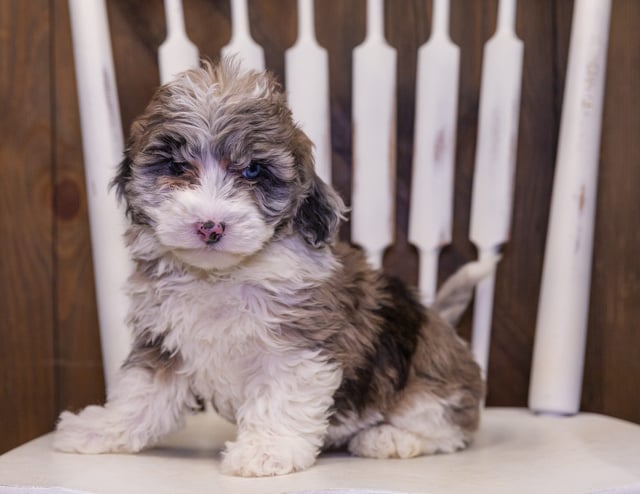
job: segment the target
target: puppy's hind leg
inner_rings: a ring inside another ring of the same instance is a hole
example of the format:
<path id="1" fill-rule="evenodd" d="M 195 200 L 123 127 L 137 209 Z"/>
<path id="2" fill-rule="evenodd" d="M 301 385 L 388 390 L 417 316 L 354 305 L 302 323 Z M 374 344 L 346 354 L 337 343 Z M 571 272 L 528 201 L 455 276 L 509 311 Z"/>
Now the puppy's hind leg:
<path id="1" fill-rule="evenodd" d="M 363 430 L 351 439 L 348 451 L 358 456 L 378 458 L 407 458 L 427 454 L 448 453 L 463 449 L 470 441 L 470 432 L 456 422 L 450 413 L 451 407 L 457 407 L 458 398 L 454 396 L 447 400 L 426 393 L 402 401 L 387 415 L 385 423 Z"/>
<path id="2" fill-rule="evenodd" d="M 417 435 L 410 432 L 385 423 L 365 429 L 356 434 L 350 441 L 348 447 L 349 451 L 353 454 L 359 456 L 375 458 L 409 458 L 422 454 L 422 439 Z"/>
<path id="3" fill-rule="evenodd" d="M 109 394 L 107 402 L 104 406 L 89 406 L 77 414 L 63 411 L 58 422 L 53 444 L 54 448 L 60 451 L 91 454 L 115 452 L 136 452 L 155 441 L 178 426 L 181 422 L 185 411 L 195 402 L 184 377 L 164 372 L 153 372 L 146 368 L 134 367 L 125 367 L 121 371 Z"/>

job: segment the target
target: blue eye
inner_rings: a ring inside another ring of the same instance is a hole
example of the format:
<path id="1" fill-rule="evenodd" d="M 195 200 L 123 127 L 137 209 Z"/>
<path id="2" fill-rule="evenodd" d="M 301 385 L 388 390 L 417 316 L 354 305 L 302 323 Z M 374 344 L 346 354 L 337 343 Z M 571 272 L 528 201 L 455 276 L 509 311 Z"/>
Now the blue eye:
<path id="1" fill-rule="evenodd" d="M 242 176 L 247 179 L 255 179 L 259 176 L 262 171 L 262 165 L 256 161 L 252 161 L 247 167 L 242 170 Z"/>

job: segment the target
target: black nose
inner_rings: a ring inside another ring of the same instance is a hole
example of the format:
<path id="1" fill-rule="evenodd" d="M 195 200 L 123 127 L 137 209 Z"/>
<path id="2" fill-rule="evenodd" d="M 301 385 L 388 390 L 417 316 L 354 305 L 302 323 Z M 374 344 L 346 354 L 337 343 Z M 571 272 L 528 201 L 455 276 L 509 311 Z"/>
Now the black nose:
<path id="1" fill-rule="evenodd" d="M 226 226 L 224 222 L 217 222 L 208 220 L 203 222 L 196 222 L 196 228 L 197 234 L 201 237 L 206 244 L 210 245 L 218 242 L 223 235 L 225 230 Z"/>

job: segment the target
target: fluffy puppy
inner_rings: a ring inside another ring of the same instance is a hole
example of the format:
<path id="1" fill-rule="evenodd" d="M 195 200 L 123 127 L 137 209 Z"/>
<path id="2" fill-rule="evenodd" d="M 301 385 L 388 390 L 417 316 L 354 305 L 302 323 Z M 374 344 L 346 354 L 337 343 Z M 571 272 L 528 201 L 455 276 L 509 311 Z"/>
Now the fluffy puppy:
<path id="1" fill-rule="evenodd" d="M 203 401 L 211 401 L 219 414 L 238 425 L 237 440 L 226 444 L 221 467 L 224 473 L 251 477 L 284 474 L 310 467 L 322 449 L 345 446 L 355 455 L 380 458 L 405 457 L 458 450 L 468 445 L 477 426 L 484 384 L 466 345 L 449 325 L 420 305 L 414 293 L 397 280 L 369 268 L 361 252 L 334 240 L 345 208 L 337 193 L 315 175 L 311 142 L 293 121 L 283 94 L 270 74 L 241 71 L 232 61 L 185 72 L 174 81 L 159 88 L 143 115 L 133 124 L 127 149 L 114 183 L 132 221 L 125 238 L 136 266 L 127 286 L 131 302 L 128 323 L 133 334 L 133 347 L 103 407 L 90 406 L 78 414 L 62 413 L 54 444 L 61 451 L 86 453 L 137 452 L 182 424 L 185 414 L 202 408 Z"/>

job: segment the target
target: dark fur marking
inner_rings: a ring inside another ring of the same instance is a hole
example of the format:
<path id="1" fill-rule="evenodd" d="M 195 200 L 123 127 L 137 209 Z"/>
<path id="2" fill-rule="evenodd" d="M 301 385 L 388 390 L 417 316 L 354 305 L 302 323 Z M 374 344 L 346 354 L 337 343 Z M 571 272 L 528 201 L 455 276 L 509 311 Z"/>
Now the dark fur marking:
<path id="1" fill-rule="evenodd" d="M 130 156 L 130 150 L 126 149 L 124 158 L 118 166 L 117 174 L 110 183 L 109 188 L 115 188 L 118 201 L 124 201 L 126 208 L 126 214 L 130 219 L 132 223 L 142 225 L 150 225 L 150 218 L 144 212 L 134 207 L 130 199 L 130 195 L 127 189 L 132 180 L 133 174 L 133 162 Z"/>
<path id="2" fill-rule="evenodd" d="M 153 144 L 149 145 L 142 151 L 144 155 L 160 161 L 173 159 L 186 144 L 186 139 L 181 136 L 167 134 L 163 134 L 153 140 Z"/>
<path id="3" fill-rule="evenodd" d="M 314 247 L 322 247 L 331 242 L 338 228 L 340 217 L 340 213 L 343 208 L 341 200 L 320 179 L 316 177 L 309 195 L 305 199 L 299 208 L 296 215 L 295 222 L 298 231 L 309 244 Z"/>
<path id="4" fill-rule="evenodd" d="M 263 168 L 259 176 L 255 179 L 251 180 L 240 177 L 239 180 L 243 181 L 253 194 L 256 194 L 261 204 L 264 204 L 264 210 L 267 221 L 273 222 L 275 220 L 279 220 L 282 215 L 282 204 L 290 205 L 289 203 L 292 192 L 292 186 L 286 181 L 279 178 L 274 172 L 273 165 L 263 165 Z"/>
<path id="5" fill-rule="evenodd" d="M 149 335 L 147 331 L 143 331 L 135 340 L 131 351 L 122 366 L 124 369 L 136 367 L 145 369 L 157 374 L 169 371 L 174 372 L 182 363 L 182 356 L 177 352 L 170 352 L 164 348 L 164 336 Z"/>
<path id="6" fill-rule="evenodd" d="M 417 345 L 418 335 L 426 321 L 424 310 L 409 289 L 398 279 L 385 276 L 383 290 L 389 297 L 374 312 L 382 321 L 381 330 L 375 343 L 373 351 L 368 354 L 363 366 L 355 368 L 355 378 L 346 378 L 334 395 L 336 411 L 351 409 L 360 413 L 366 409 L 368 405 L 378 402 L 380 395 L 390 395 L 403 389 L 407 383 L 411 361 Z"/>
<path id="7" fill-rule="evenodd" d="M 129 213 L 129 203 L 126 191 L 126 186 L 130 181 L 132 177 L 132 167 L 133 163 L 129 156 L 128 150 L 127 150 L 123 159 L 119 164 L 116 175 L 109 184 L 110 188 L 115 187 L 117 196 L 119 200 L 126 200 L 127 206 L 127 213 Z"/>
<path id="8" fill-rule="evenodd" d="M 194 406 L 189 407 L 189 411 L 192 413 L 197 413 L 204 412 L 206 409 L 206 402 L 203 397 L 199 396 L 195 396 L 195 401 Z"/>

